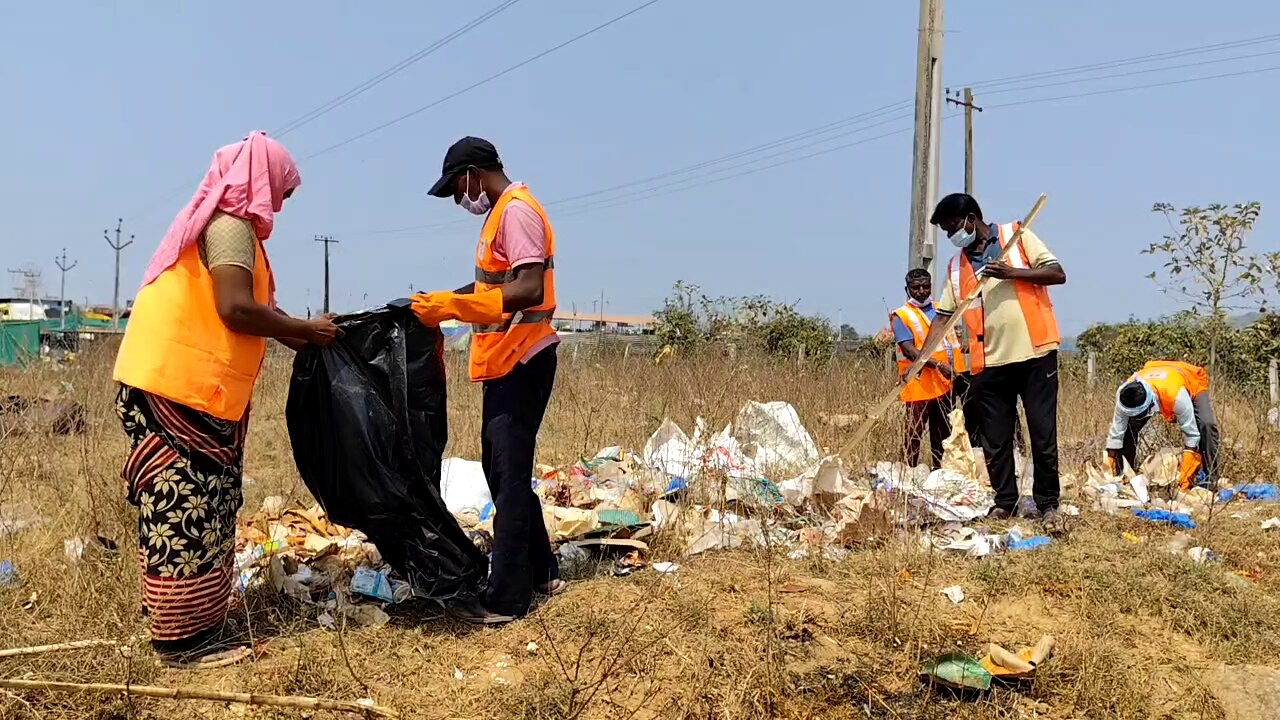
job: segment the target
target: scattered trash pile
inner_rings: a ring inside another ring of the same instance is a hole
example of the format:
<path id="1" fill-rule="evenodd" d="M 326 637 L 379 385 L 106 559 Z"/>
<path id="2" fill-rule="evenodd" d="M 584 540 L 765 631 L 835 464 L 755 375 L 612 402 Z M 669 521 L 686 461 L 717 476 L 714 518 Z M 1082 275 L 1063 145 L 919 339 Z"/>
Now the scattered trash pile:
<path id="1" fill-rule="evenodd" d="M 1086 465 L 1083 492 L 1094 510 L 1113 515 L 1130 515 L 1144 521 L 1185 531 L 1194 529 L 1212 513 L 1225 512 L 1227 504 L 1253 501 L 1262 502 L 1280 502 L 1280 485 L 1261 483 L 1249 483 L 1233 487 L 1228 479 L 1219 479 L 1217 494 L 1207 487 L 1198 486 L 1183 490 L 1178 487 L 1180 449 L 1164 448 L 1148 457 L 1137 474 L 1126 463 L 1121 476 L 1116 477 L 1092 464 Z M 1175 554 L 1187 556 L 1197 563 L 1214 562 L 1221 558 L 1210 549 L 1196 544 L 1192 537 L 1184 532 L 1178 532 L 1168 541 L 1168 549 Z M 1270 518 L 1261 522 L 1261 530 L 1280 528 L 1280 518 Z M 1124 538 L 1133 543 L 1145 542 L 1145 538 L 1126 532 Z M 1244 517 L 1237 512 L 1232 517 Z"/>
<path id="2" fill-rule="evenodd" d="M 346 620 L 355 625 L 381 627 L 391 619 L 381 608 L 390 603 L 402 602 L 413 596 L 412 587 L 385 564 L 377 548 L 361 533 L 331 523 L 319 505 L 309 508 L 288 507 L 283 498 L 272 496 L 265 500 L 260 510 L 242 518 L 238 528 L 235 560 L 239 588 L 242 592 L 265 586 L 315 608 L 320 625 L 332 629 Z"/>
<path id="3" fill-rule="evenodd" d="M 792 406 L 783 402 L 747 402 L 732 423 L 714 434 L 702 418 L 696 419 L 691 435 L 670 419 L 663 421 L 638 454 L 612 446 L 568 468 L 539 467 L 532 486 L 543 501 L 544 520 L 553 542 L 597 549 L 611 545 L 643 554 L 649 549 L 643 540 L 657 534 L 672 539 L 685 556 L 725 548 L 768 546 L 785 548 L 794 560 L 816 555 L 839 560 L 851 547 L 890 536 L 902 528 L 926 528 L 926 538 L 940 532 L 938 547 L 953 545 L 959 524 L 983 518 L 993 505 L 993 493 L 985 477 L 985 466 L 970 447 L 959 409 L 953 419 L 957 430 L 947 442 L 946 460 L 938 471 L 884 462 L 852 477 L 839 458 L 822 454 Z M 443 462 L 442 493 L 446 506 L 475 537 L 491 533 L 494 510 L 480 463 L 451 457 Z M 1005 536 L 984 538 L 982 554 L 1005 549 L 1031 549 L 1049 541 L 1015 529 Z"/>
<path id="4" fill-rule="evenodd" d="M 1034 680 L 1038 667 L 1051 658 L 1056 644 L 1052 636 L 1044 635 L 1035 646 L 1022 648 L 1016 654 L 994 643 L 988 644 L 981 658 L 961 652 L 952 652 L 930 659 L 923 664 L 920 675 L 923 682 L 959 691 L 985 692 L 991 689 L 993 683 L 1016 684 Z"/>

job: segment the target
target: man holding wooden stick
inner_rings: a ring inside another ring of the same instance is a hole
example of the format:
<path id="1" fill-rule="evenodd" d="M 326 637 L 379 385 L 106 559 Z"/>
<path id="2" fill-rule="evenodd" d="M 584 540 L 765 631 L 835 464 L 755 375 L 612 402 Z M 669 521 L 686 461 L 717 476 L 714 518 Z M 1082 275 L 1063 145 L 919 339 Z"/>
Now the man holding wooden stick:
<path id="1" fill-rule="evenodd" d="M 1060 338 L 1047 287 L 1066 283 L 1065 273 L 1057 259 L 1037 236 L 1017 223 L 987 223 L 975 198 L 957 192 L 940 200 L 930 221 L 944 231 L 959 251 L 947 265 L 947 280 L 936 309 L 939 320 L 932 325 L 926 345 L 945 329 L 944 317 L 954 314 L 962 299 L 978 294 L 962 314 L 969 338 L 969 365 L 982 421 L 983 446 L 988 470 L 996 496 L 990 519 L 1009 519 L 1017 510 L 1019 494 L 1015 472 L 1014 453 L 1018 399 L 1022 401 L 1030 437 L 1034 470 L 1033 496 L 1036 511 L 1050 534 L 1065 532 L 1065 522 L 1058 509 L 1060 491 L 1057 444 L 1058 358 Z"/>

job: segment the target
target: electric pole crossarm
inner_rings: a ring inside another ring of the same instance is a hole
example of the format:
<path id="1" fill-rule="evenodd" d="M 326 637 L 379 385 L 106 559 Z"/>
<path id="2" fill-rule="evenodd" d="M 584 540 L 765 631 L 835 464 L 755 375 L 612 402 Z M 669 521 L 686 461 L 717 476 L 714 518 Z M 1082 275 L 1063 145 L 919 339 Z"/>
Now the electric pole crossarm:
<path id="1" fill-rule="evenodd" d="M 115 233 L 115 241 L 110 238 L 109 231 L 104 230 L 104 238 L 108 244 L 115 252 L 115 262 L 114 285 L 112 309 L 112 315 L 113 331 L 118 333 L 120 312 L 119 299 L 120 260 L 120 252 L 134 242 L 134 236 L 130 234 L 129 241 L 121 241 L 123 219 L 119 219 Z"/>
<path id="2" fill-rule="evenodd" d="M 324 250 L 324 288 L 323 313 L 327 314 L 330 313 L 330 245 L 339 243 L 332 236 L 318 235 L 314 239 L 315 241 L 323 244 Z"/>
<path id="3" fill-rule="evenodd" d="M 947 102 L 965 108 L 965 193 L 972 196 L 974 192 L 973 169 L 974 154 L 973 149 L 973 111 L 981 112 L 983 108 L 975 105 L 971 88 L 964 88 L 963 93 L 963 101 L 955 98 L 948 92 Z"/>

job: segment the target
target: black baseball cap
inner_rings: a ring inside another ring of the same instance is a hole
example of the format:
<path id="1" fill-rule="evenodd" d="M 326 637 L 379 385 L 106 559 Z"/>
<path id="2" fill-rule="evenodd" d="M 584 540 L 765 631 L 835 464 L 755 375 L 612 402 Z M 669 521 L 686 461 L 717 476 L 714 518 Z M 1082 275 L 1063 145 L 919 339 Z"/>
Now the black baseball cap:
<path id="1" fill-rule="evenodd" d="M 502 169 L 502 163 L 496 149 L 493 144 L 484 139 L 468 136 L 454 143 L 445 154 L 441 176 L 431 188 L 429 194 L 436 197 L 447 198 L 453 195 L 452 181 L 459 175 L 471 167 L 479 169 Z"/>

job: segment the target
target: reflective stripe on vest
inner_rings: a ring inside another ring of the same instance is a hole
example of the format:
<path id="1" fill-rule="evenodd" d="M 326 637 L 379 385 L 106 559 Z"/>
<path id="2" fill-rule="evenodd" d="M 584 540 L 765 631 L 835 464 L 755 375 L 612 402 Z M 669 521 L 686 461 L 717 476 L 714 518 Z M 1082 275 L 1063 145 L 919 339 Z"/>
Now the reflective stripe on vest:
<path id="1" fill-rule="evenodd" d="M 194 243 L 181 253 L 175 264 L 138 292 L 112 374 L 116 381 L 225 420 L 238 421 L 245 416 L 266 350 L 266 339 L 230 331 L 217 313 L 212 277 L 200 259 L 198 245 Z M 253 273 L 253 298 L 264 306 L 270 302 L 272 275 L 262 244 L 258 242 Z"/>
<path id="2" fill-rule="evenodd" d="M 477 267 L 475 273 L 475 281 L 491 285 L 503 285 L 513 281 L 515 277 L 514 269 L 503 271 L 487 271 Z M 548 257 L 544 264 L 544 270 L 550 270 L 554 269 L 554 257 Z"/>
<path id="3" fill-rule="evenodd" d="M 906 402 L 914 402 L 931 400 L 942 396 L 951 390 L 951 383 L 938 370 L 924 366 L 917 377 L 909 383 L 904 384 L 899 394 L 900 399 Z M 912 334 L 914 346 L 918 349 L 922 347 L 929 331 L 930 321 L 921 309 L 909 303 L 894 311 L 890 318 L 896 317 L 903 322 Z M 936 362 L 949 364 L 957 372 L 963 371 L 963 359 L 958 352 L 958 340 L 952 333 L 943 339 L 942 348 L 932 354 L 931 358 Z M 895 344 L 898 368 L 900 378 L 908 370 L 912 363 L 901 353 L 901 344 Z"/>
<path id="4" fill-rule="evenodd" d="M 539 305 L 514 314 L 505 314 L 501 324 L 473 325 L 470 350 L 469 373 L 473 381 L 493 380 L 507 375 L 531 348 L 554 334 L 551 324 L 556 309 L 554 275 L 555 235 L 544 209 L 523 185 L 515 185 L 505 191 L 492 208 L 482 228 L 476 256 L 475 291 L 480 292 L 501 287 L 515 279 L 515 271 L 510 262 L 498 258 L 493 247 L 501 225 L 501 220 L 511 201 L 520 200 L 536 212 L 543 222 L 545 237 L 545 253 L 543 281 L 543 302 Z"/>
<path id="5" fill-rule="evenodd" d="M 1061 341 L 1047 289 L 1043 286 L 1014 280 L 1013 285 L 1033 347 L 1041 347 Z M 969 366 L 972 374 L 981 373 L 985 367 L 985 316 L 983 310 L 982 297 L 980 292 L 963 316 L 970 343 Z M 972 290 L 980 289 L 980 282 L 986 282 L 975 274 L 965 251 L 961 250 L 948 263 L 948 277 L 957 306 Z M 1005 261 L 1013 268 L 1030 269 L 1030 264 L 1020 241 L 1014 245 L 1005 256 Z M 1020 223 L 1008 223 L 999 226 L 997 240 L 1003 250 L 1016 233 Z"/>

